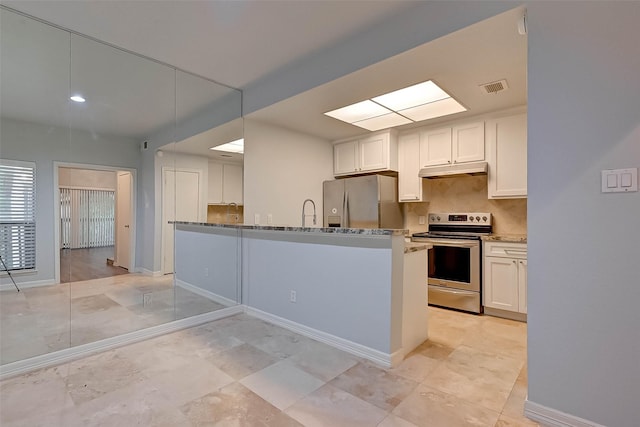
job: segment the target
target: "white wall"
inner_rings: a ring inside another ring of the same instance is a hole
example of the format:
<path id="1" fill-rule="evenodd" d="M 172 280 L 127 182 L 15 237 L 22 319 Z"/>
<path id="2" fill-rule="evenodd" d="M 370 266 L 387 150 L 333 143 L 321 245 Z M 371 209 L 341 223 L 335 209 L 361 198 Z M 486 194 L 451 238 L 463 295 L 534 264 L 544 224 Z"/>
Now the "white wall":
<path id="1" fill-rule="evenodd" d="M 600 170 L 612 168 L 640 167 L 640 47 L 637 30 L 640 19 L 640 2 L 532 2 L 529 6 L 529 56 L 528 60 L 529 116 L 528 152 L 529 188 L 528 210 L 529 230 L 528 250 L 529 270 L 528 320 L 529 344 L 529 400 L 607 426 L 636 426 L 640 421 L 640 311 L 638 307 L 640 300 L 640 226 L 640 193 L 622 194 L 601 194 Z"/>
<path id="2" fill-rule="evenodd" d="M 301 226 L 302 203 L 308 198 L 315 201 L 317 216 L 317 227 L 322 227 L 322 182 L 333 178 L 333 149 L 331 143 L 325 140 L 269 125 L 254 120 L 246 119 L 244 127 L 245 148 L 244 159 L 244 220 L 246 224 L 254 224 L 254 214 L 260 214 L 260 224 L 267 225 L 267 214 L 273 215 L 273 225 Z M 308 216 L 306 226 L 312 226 L 312 217 Z M 307 212 L 312 213 L 311 205 L 307 203 Z"/>
<path id="3" fill-rule="evenodd" d="M 123 168 L 138 168 L 139 152 L 137 144 L 132 139 L 113 137 L 80 131 L 7 119 L 2 119 L 0 126 L 0 157 L 14 160 L 31 161 L 36 163 L 36 265 L 37 273 L 24 275 L 14 274 L 14 278 L 20 283 L 33 282 L 53 282 L 55 278 L 54 259 L 57 248 L 54 241 L 54 203 L 54 166 L 53 161 L 77 163 Z"/>
<path id="4" fill-rule="evenodd" d="M 239 295 L 241 263 L 240 252 L 240 230 L 233 228 L 178 226 L 175 235 L 175 246 L 176 250 L 175 263 L 176 278 L 179 283 L 185 283 L 200 289 L 230 302 L 240 303 Z"/>
<path id="5" fill-rule="evenodd" d="M 245 305 L 296 323 L 373 349 L 387 355 L 400 349 L 402 336 L 402 275 L 404 240 L 401 236 L 366 236 L 314 233 L 289 233 L 282 231 L 272 231 L 244 230 L 242 243 L 243 281 L 242 299 Z M 296 303 L 290 302 L 290 293 L 296 290 Z M 400 305 L 392 305 L 392 300 Z"/>
<path id="6" fill-rule="evenodd" d="M 116 173 L 115 171 L 89 170 L 85 169 L 65 168 L 61 167 L 58 171 L 59 172 L 58 185 L 79 188 L 103 189 L 115 191 L 117 186 Z"/>

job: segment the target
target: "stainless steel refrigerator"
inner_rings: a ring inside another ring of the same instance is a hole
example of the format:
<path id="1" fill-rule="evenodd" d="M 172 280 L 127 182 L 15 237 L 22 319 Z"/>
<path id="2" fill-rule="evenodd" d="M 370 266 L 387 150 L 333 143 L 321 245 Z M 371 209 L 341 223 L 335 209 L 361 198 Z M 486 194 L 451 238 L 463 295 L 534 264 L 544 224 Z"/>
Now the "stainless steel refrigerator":
<path id="1" fill-rule="evenodd" d="M 376 228 L 403 229 L 403 217 L 402 210 L 397 198 L 397 178 L 383 175 L 365 175 L 367 176 L 354 177 L 325 181 L 323 185 L 323 221 L 324 227 L 361 228 Z"/>

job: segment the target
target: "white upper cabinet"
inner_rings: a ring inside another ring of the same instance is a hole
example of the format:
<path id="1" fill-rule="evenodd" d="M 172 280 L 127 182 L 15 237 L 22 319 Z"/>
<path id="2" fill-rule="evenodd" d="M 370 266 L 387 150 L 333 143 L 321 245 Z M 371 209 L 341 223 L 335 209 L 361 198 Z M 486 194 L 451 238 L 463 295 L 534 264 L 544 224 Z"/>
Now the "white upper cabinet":
<path id="1" fill-rule="evenodd" d="M 334 176 L 357 174 L 380 171 L 397 171 L 398 167 L 397 137 L 395 130 L 388 130 L 353 140 L 339 142 L 334 144 Z"/>
<path id="2" fill-rule="evenodd" d="M 222 204 L 235 203 L 239 205 L 243 204 L 243 166 L 235 164 L 226 164 L 214 162 L 209 162 L 208 167 L 208 196 L 207 200 L 208 204 Z"/>
<path id="3" fill-rule="evenodd" d="M 359 164 L 359 149 L 358 140 L 336 143 L 334 146 L 334 175 L 338 175 L 349 174 L 357 172 Z"/>
<path id="4" fill-rule="evenodd" d="M 527 120 L 526 113 L 494 119 L 487 121 L 487 143 L 488 179 L 488 197 L 493 199 L 498 198 L 527 198 Z"/>
<path id="5" fill-rule="evenodd" d="M 484 121 L 480 121 L 452 127 L 452 159 L 454 163 L 461 163 L 479 161 L 485 160 L 485 132 Z"/>
<path id="6" fill-rule="evenodd" d="M 223 164 L 223 203 L 235 203 L 239 205 L 243 204 L 243 168 L 241 165 L 233 164 Z"/>
<path id="7" fill-rule="evenodd" d="M 420 133 L 420 159 L 421 167 L 448 165 L 454 163 L 460 163 L 484 160 L 485 154 L 484 121 L 480 121 L 432 130 L 425 130 Z"/>
<path id="8" fill-rule="evenodd" d="M 398 194 L 399 202 L 421 202 L 428 201 L 428 196 L 429 182 L 419 177 L 418 174 L 421 167 L 420 160 L 420 133 L 416 131 L 413 133 L 401 135 L 398 140 Z"/>

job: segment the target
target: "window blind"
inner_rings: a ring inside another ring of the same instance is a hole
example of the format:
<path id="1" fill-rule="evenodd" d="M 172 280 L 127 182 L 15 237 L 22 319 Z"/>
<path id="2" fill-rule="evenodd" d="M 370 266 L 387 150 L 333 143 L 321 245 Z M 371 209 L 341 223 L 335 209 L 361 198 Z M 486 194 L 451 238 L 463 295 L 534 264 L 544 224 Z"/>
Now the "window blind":
<path id="1" fill-rule="evenodd" d="M 73 188 L 60 188 L 61 247 L 66 249 L 102 247 L 114 245 L 115 197 L 115 192 L 110 190 L 93 190 Z"/>
<path id="2" fill-rule="evenodd" d="M 35 236 L 36 232 L 35 173 L 35 163 L 0 159 L 0 255 L 9 271 L 35 269 L 36 263 L 36 243 Z M 0 269 L 4 269 L 3 265 Z"/>

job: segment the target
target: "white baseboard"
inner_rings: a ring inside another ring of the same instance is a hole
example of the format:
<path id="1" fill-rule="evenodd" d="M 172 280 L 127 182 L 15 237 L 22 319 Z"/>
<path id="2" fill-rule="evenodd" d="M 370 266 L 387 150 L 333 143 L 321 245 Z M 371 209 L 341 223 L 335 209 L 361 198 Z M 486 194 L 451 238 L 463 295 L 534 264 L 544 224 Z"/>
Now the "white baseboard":
<path id="1" fill-rule="evenodd" d="M 163 275 L 162 271 L 155 271 L 149 270 L 145 268 L 144 268 L 139 267 L 135 268 L 135 271 L 144 275 L 154 277 L 159 277 L 163 276 Z"/>
<path id="2" fill-rule="evenodd" d="M 228 298 L 219 295 L 212 292 L 186 282 L 176 279 L 176 285 L 193 293 L 228 307 L 232 306 L 239 305 L 239 303 Z"/>
<path id="3" fill-rule="evenodd" d="M 50 367 L 101 352 L 148 339 L 165 334 L 192 327 L 205 323 L 244 312 L 243 307 L 238 305 L 187 318 L 174 321 L 110 338 L 61 350 L 6 364 L 0 366 L 0 380 L 29 372 L 38 369 Z"/>
<path id="4" fill-rule="evenodd" d="M 17 283 L 18 288 L 21 289 L 34 288 L 38 287 L 55 285 L 55 279 L 48 279 L 46 280 L 33 281 L 27 282 Z M 0 291 L 16 290 L 14 285 L 10 282 L 11 283 L 0 285 Z"/>
<path id="5" fill-rule="evenodd" d="M 359 357 L 367 359 L 384 367 L 390 367 L 397 363 L 398 356 L 402 360 L 403 356 L 402 349 L 392 354 L 385 353 L 365 346 L 327 333 L 280 317 L 248 306 L 244 306 L 246 314 L 260 319 L 300 334 L 324 343 Z"/>
<path id="6" fill-rule="evenodd" d="M 603 425 L 572 415 L 526 400 L 525 401 L 525 416 L 545 426 L 552 427 L 605 427 Z"/>

